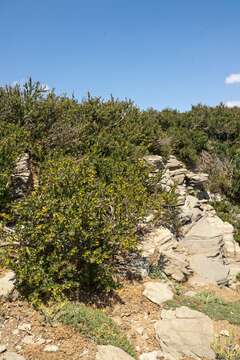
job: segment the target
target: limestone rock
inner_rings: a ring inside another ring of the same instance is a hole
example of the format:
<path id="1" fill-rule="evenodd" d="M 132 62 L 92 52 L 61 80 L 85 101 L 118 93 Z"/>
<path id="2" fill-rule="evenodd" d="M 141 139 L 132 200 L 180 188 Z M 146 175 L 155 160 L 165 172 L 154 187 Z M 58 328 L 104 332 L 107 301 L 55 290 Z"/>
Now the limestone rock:
<path id="1" fill-rule="evenodd" d="M 223 241 L 222 230 L 216 226 L 216 222 L 215 218 L 205 216 L 195 223 L 191 229 L 187 233 L 182 240 L 182 243 L 187 250 L 193 255 L 200 254 L 212 257 L 216 257 L 220 255 L 224 244 Z"/>
<path id="2" fill-rule="evenodd" d="M 171 249 L 175 241 L 174 238 L 173 234 L 167 228 L 161 227 L 157 227 L 152 231 L 145 236 L 140 246 L 140 249 L 144 258 L 148 258 L 149 259 L 150 257 L 157 256 L 157 252 L 159 255 L 159 251 L 170 249 Z"/>
<path id="3" fill-rule="evenodd" d="M 11 177 L 11 181 L 12 193 L 14 198 L 22 198 L 23 196 L 31 191 L 33 184 L 33 176 L 31 166 L 31 161 L 30 156 L 28 153 L 24 153 L 22 156 L 17 159 L 16 166 L 13 173 Z"/>
<path id="4" fill-rule="evenodd" d="M 157 155 L 145 155 L 143 159 L 150 165 L 154 167 L 155 169 L 160 170 L 163 166 L 163 158 L 161 156 Z"/>
<path id="5" fill-rule="evenodd" d="M 178 161 L 175 156 L 171 155 L 168 160 L 166 164 L 166 169 L 168 169 L 172 171 L 177 169 L 184 168 L 185 168 L 185 167 L 182 162 Z"/>
<path id="6" fill-rule="evenodd" d="M 215 359 L 215 355 L 211 347 L 211 345 L 214 340 L 214 332 L 212 320 L 207 316 L 197 311 L 192 310 L 186 307 L 181 307 L 174 310 L 163 310 L 161 315 L 162 319 L 155 324 L 156 335 L 163 352 L 168 360 L 179 360 L 184 357 L 188 356 L 199 360 L 204 358 L 209 359 Z"/>
<path id="7" fill-rule="evenodd" d="M 173 293 L 169 286 L 165 283 L 157 282 L 148 282 L 144 284 L 144 289 L 145 287 L 143 294 L 146 297 L 151 301 L 159 305 L 160 305 L 164 302 L 173 298 Z"/>
<path id="8" fill-rule="evenodd" d="M 26 360 L 25 357 L 14 352 L 7 352 L 9 351 L 5 352 L 1 354 L 0 355 L 0 360 Z"/>
<path id="9" fill-rule="evenodd" d="M 203 284 L 206 283 L 211 283 L 219 285 L 227 285 L 229 281 L 229 267 L 225 265 L 218 260 L 215 260 L 207 257 L 203 255 L 195 255 L 190 257 L 190 266 L 191 268 L 198 277 L 198 282 L 201 282 L 201 278 Z"/>
<path id="10" fill-rule="evenodd" d="M 97 346 L 96 360 L 135 360 L 131 356 L 121 349 L 117 347 L 110 345 L 99 345 L 101 346 Z"/>
<path id="11" fill-rule="evenodd" d="M 208 181 L 209 175 L 205 173 L 194 173 L 189 171 L 189 172 L 186 173 L 186 177 L 189 185 L 195 187 L 200 187 L 200 188 Z"/>
<path id="12" fill-rule="evenodd" d="M 0 297 L 8 297 L 13 291 L 15 287 L 14 283 L 15 281 L 15 273 L 11 271 L 8 271 L 8 272 L 4 274 L 4 276 L 0 278 Z"/>

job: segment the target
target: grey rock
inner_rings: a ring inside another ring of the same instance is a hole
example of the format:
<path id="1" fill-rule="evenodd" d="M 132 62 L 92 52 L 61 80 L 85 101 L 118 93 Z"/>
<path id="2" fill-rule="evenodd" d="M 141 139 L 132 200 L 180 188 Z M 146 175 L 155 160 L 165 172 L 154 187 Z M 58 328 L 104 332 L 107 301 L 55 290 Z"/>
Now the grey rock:
<path id="1" fill-rule="evenodd" d="M 197 276 L 198 278 L 204 280 L 201 282 L 206 283 L 210 283 L 220 285 L 227 285 L 229 281 L 229 267 L 223 264 L 218 260 L 215 260 L 207 257 L 203 255 L 195 255 L 190 257 L 190 266 L 191 268 Z"/>
<path id="2" fill-rule="evenodd" d="M 110 345 L 101 345 L 97 346 L 96 360 L 135 360 L 131 356 L 121 349 L 117 347 Z"/>
<path id="3" fill-rule="evenodd" d="M 162 311 L 161 315 L 162 319 L 155 324 L 156 335 L 162 351 L 168 360 L 179 360 L 184 357 L 188 356 L 199 360 L 203 358 L 211 359 L 215 359 L 215 355 L 211 347 L 212 343 L 214 340 L 214 332 L 212 320 L 207 316 L 197 311 L 192 310 L 186 307 L 181 307 L 174 310 L 168 310 Z"/>
<path id="4" fill-rule="evenodd" d="M 170 287 L 166 283 L 156 282 L 148 282 L 144 284 L 144 290 L 143 295 L 146 297 L 151 301 L 156 304 L 160 305 L 166 301 L 172 299 L 174 295 Z"/>

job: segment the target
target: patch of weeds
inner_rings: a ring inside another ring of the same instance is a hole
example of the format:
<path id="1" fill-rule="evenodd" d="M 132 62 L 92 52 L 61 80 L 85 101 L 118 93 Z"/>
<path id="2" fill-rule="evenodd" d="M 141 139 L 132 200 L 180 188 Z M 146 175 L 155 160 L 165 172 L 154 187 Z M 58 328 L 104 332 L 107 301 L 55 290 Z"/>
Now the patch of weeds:
<path id="1" fill-rule="evenodd" d="M 97 309 L 81 304 L 71 304 L 67 303 L 69 304 L 64 305 L 60 312 L 56 317 L 56 320 L 61 322 L 66 325 L 70 325 L 74 327 L 84 336 L 89 337 L 94 340 L 97 344 L 102 345 L 112 345 L 121 348 L 135 358 L 136 355 L 133 346 L 129 342 L 126 336 L 121 331 L 111 318 L 110 318 L 101 310 Z"/>
<path id="2" fill-rule="evenodd" d="M 186 306 L 190 308 L 204 313 L 214 320 L 226 320 L 235 325 L 240 325 L 240 302 L 233 302 L 227 303 L 210 293 L 205 292 L 197 295 L 193 297 L 182 296 L 176 295 L 174 299 L 166 302 L 165 306 L 169 309 L 173 308 L 174 309 L 181 306 Z"/>
<path id="3" fill-rule="evenodd" d="M 240 271 L 236 276 L 236 280 L 240 282 Z"/>
<path id="4" fill-rule="evenodd" d="M 159 265 L 151 265 L 149 269 L 149 277 L 152 279 L 158 279 L 167 280 L 167 276 L 166 275 L 161 269 Z"/>
<path id="5" fill-rule="evenodd" d="M 216 359 L 219 360 L 239 360 L 240 358 L 240 346 L 234 342 L 234 338 L 235 337 L 231 336 L 223 339 L 217 338 L 219 339 L 216 339 L 212 346 L 212 348 L 216 355 Z"/>

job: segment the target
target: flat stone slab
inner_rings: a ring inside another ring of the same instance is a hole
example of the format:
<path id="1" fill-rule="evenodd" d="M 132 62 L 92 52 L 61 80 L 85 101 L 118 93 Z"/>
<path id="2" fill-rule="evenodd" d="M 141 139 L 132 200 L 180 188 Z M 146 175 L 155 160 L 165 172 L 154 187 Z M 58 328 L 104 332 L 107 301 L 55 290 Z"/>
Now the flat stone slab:
<path id="1" fill-rule="evenodd" d="M 96 360 L 133 360 L 135 359 L 121 349 L 117 347 L 110 345 L 99 345 L 101 346 L 97 346 L 97 349 Z"/>
<path id="2" fill-rule="evenodd" d="M 229 267 L 223 264 L 219 261 L 209 258 L 203 255 L 195 255 L 190 257 L 190 266 L 191 268 L 198 277 L 203 279 L 206 283 L 211 283 L 219 285 L 225 285 L 228 283 L 230 270 Z"/>
<path id="3" fill-rule="evenodd" d="M 166 301 L 172 299 L 174 295 L 171 289 L 166 283 L 156 282 L 148 282 L 144 284 L 145 289 L 144 290 L 143 295 L 151 301 L 159 305 L 160 305 Z"/>
<path id="4" fill-rule="evenodd" d="M 212 320 L 207 316 L 198 311 L 192 310 L 187 307 L 181 307 L 174 310 L 163 310 L 161 314 L 162 319 L 155 324 L 156 336 L 159 342 L 162 351 L 168 360 L 179 360 L 185 357 L 191 357 L 198 360 L 205 358 L 210 360 L 215 359 L 215 354 L 211 348 L 211 345 L 214 340 L 214 332 Z"/>

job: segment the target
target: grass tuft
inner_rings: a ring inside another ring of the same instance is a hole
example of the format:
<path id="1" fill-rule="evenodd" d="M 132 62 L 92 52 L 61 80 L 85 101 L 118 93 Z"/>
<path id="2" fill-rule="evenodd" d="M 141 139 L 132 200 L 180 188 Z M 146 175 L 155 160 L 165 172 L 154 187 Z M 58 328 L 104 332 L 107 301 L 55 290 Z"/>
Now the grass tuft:
<path id="1" fill-rule="evenodd" d="M 77 329 L 83 336 L 89 337 L 93 340 L 99 345 L 112 345 L 121 348 L 135 358 L 135 352 L 133 347 L 128 340 L 125 334 L 122 333 L 119 327 L 115 324 L 113 320 L 106 315 L 102 310 L 92 308 L 88 306 L 81 304 L 72 304 L 72 303 L 64 306 L 61 311 L 57 316 L 57 320 L 63 323 L 63 324 L 70 325 Z"/>

